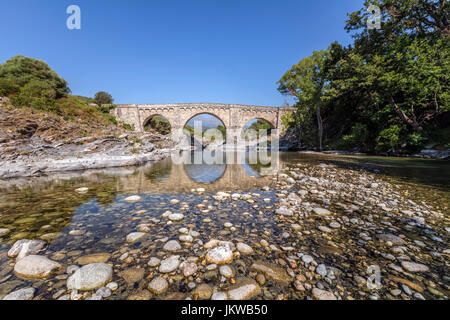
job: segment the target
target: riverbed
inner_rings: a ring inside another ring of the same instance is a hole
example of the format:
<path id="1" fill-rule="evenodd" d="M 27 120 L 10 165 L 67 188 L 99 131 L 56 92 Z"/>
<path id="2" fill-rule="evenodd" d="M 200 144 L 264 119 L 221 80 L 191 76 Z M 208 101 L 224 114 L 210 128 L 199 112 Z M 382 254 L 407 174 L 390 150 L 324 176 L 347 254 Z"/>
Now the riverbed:
<path id="1" fill-rule="evenodd" d="M 328 155 L 309 153 L 281 153 L 277 163 L 199 164 L 174 164 L 170 158 L 144 166 L 61 173 L 56 175 L 0 181 L 0 298 L 47 299 L 125 299 L 138 300 L 161 299 L 260 299 L 268 300 L 337 299 L 449 299 L 449 249 L 450 165 L 449 161 L 361 156 Z"/>

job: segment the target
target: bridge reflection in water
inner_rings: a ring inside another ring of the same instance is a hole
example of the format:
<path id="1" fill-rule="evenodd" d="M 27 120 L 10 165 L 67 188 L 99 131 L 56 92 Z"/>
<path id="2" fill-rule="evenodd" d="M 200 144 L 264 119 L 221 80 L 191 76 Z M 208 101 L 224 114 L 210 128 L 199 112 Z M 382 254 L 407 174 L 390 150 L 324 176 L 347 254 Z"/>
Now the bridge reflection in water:
<path id="1" fill-rule="evenodd" d="M 245 190 L 253 187 L 258 188 L 271 184 L 275 175 L 277 174 L 280 168 L 280 163 L 274 163 L 252 159 L 250 154 L 244 152 L 238 155 L 238 152 L 223 154 L 218 154 L 212 155 L 218 158 L 223 157 L 225 163 L 211 163 L 204 158 L 206 151 L 199 154 L 192 152 L 187 152 L 183 154 L 183 158 L 189 160 L 180 164 L 169 158 L 137 169 L 133 175 L 118 179 L 118 188 L 121 192 L 164 193 L 180 193 L 189 192 L 193 189 L 201 188 L 205 188 L 208 193 L 220 191 L 232 191 Z M 234 163 L 237 161 L 226 161 L 230 156 L 236 159 L 243 159 L 242 163 Z M 193 161 L 201 156 L 202 162 Z"/>

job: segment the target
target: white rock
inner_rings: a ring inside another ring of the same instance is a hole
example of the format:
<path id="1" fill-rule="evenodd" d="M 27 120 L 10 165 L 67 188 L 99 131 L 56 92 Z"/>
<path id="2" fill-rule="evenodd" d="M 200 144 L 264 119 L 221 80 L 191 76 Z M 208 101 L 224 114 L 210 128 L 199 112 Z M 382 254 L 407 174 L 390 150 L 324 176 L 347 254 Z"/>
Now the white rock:
<path id="1" fill-rule="evenodd" d="M 319 226 L 318 229 L 322 231 L 323 232 L 324 232 L 328 233 L 332 231 L 331 229 L 325 226 Z"/>
<path id="2" fill-rule="evenodd" d="M 227 300 L 227 294 L 224 292 L 218 292 L 214 293 L 211 297 L 211 300 Z"/>
<path id="3" fill-rule="evenodd" d="M 81 187 L 83 188 L 79 188 L 75 190 L 77 193 L 84 193 L 88 192 L 89 188 L 85 187 Z"/>
<path id="4" fill-rule="evenodd" d="M 334 294 L 328 291 L 323 290 L 316 288 L 315 287 L 312 291 L 313 297 L 317 300 L 337 300 L 337 299 L 334 295 Z"/>
<path id="5" fill-rule="evenodd" d="M 46 242 L 41 240 L 33 240 L 23 239 L 15 242 L 11 248 L 8 252 L 8 257 L 11 258 L 15 258 L 19 260 L 26 256 L 31 255 L 35 255 L 44 250 L 46 246 Z"/>
<path id="6" fill-rule="evenodd" d="M 180 213 L 173 213 L 168 216 L 169 220 L 174 221 L 180 221 L 184 219 L 184 215 Z"/>
<path id="7" fill-rule="evenodd" d="M 341 225 L 337 222 L 332 222 L 328 225 L 332 228 L 333 228 L 337 229 L 341 227 Z"/>
<path id="8" fill-rule="evenodd" d="M 277 209 L 275 213 L 280 215 L 287 216 L 292 216 L 293 214 L 292 210 L 289 209 L 285 206 L 281 206 L 281 207 Z"/>
<path id="9" fill-rule="evenodd" d="M 184 277 L 188 277 L 195 274 L 196 273 L 198 268 L 196 264 L 194 262 L 190 262 L 184 261 L 184 262 L 180 264 L 180 268 L 183 273 Z"/>
<path id="10" fill-rule="evenodd" d="M 179 258 L 179 256 L 172 256 L 168 258 L 161 261 L 160 265 L 159 270 L 161 273 L 170 273 L 176 270 L 178 267 L 180 263 Z"/>
<path id="11" fill-rule="evenodd" d="M 229 246 L 218 246 L 208 251 L 206 255 L 206 259 L 209 263 L 220 264 L 224 264 L 232 261 L 233 259 L 233 253 Z"/>
<path id="12" fill-rule="evenodd" d="M 151 292 L 158 295 L 163 293 L 167 291 L 169 285 L 166 279 L 165 279 L 161 277 L 156 277 L 158 278 L 155 278 L 149 283 L 148 288 Z"/>
<path id="13" fill-rule="evenodd" d="M 142 198 L 140 196 L 136 195 L 132 196 L 130 196 L 124 199 L 125 201 L 132 202 L 140 201 Z"/>
<path id="14" fill-rule="evenodd" d="M 317 274 L 322 275 L 320 276 L 325 277 L 327 274 L 326 266 L 323 264 L 319 264 L 316 268 L 316 270 L 315 270 Z"/>
<path id="15" fill-rule="evenodd" d="M 115 282 L 111 282 L 107 284 L 106 287 L 112 291 L 116 291 L 118 289 L 119 285 Z"/>
<path id="16" fill-rule="evenodd" d="M 175 240 L 170 240 L 163 246 L 163 250 L 169 251 L 174 252 L 172 251 L 177 251 L 182 249 L 181 245 Z"/>
<path id="17" fill-rule="evenodd" d="M 408 261 L 402 261 L 401 264 L 403 268 L 410 272 L 427 272 L 429 271 L 429 267 L 425 265 Z"/>
<path id="18" fill-rule="evenodd" d="M 187 242 L 189 243 L 193 242 L 193 237 L 190 235 L 181 235 L 179 238 L 179 240 L 183 242 Z"/>
<path id="19" fill-rule="evenodd" d="M 219 267 L 219 273 L 226 278 L 230 278 L 234 276 L 234 272 L 232 268 L 230 266 L 226 265 L 223 265 Z"/>
<path id="20" fill-rule="evenodd" d="M 146 234 L 147 233 L 141 232 L 134 232 L 129 234 L 128 234 L 126 238 L 126 242 L 131 243 L 137 242 L 138 241 L 143 238 Z"/>
<path id="21" fill-rule="evenodd" d="M 314 213 L 318 215 L 329 215 L 332 213 L 328 210 L 323 208 L 313 208 Z"/>
<path id="22" fill-rule="evenodd" d="M 256 282 L 257 281 L 255 281 L 251 279 L 238 279 L 241 281 L 237 281 L 236 285 L 229 289 L 227 293 L 228 295 L 228 299 L 231 300 L 248 300 L 259 294 L 260 294 L 260 288 Z"/>
<path id="23" fill-rule="evenodd" d="M 30 300 L 34 297 L 35 289 L 31 287 L 27 288 L 20 289 L 10 293 L 3 298 L 3 300 Z"/>
<path id="24" fill-rule="evenodd" d="M 304 263 L 308 264 L 314 261 L 313 257 L 309 255 L 303 255 L 301 258 Z"/>
<path id="25" fill-rule="evenodd" d="M 165 211 L 162 215 L 163 218 L 167 218 L 173 213 L 170 211 Z"/>
<path id="26" fill-rule="evenodd" d="M 42 256 L 33 255 L 29 255 L 21 259 L 15 264 L 14 269 L 14 273 L 20 277 L 27 278 L 44 278 L 58 271 L 62 266 L 58 263 L 47 258 Z"/>
<path id="27" fill-rule="evenodd" d="M 10 229 L 4 228 L 0 228 L 0 237 L 7 235 L 10 231 Z"/>
<path id="28" fill-rule="evenodd" d="M 152 267 L 156 267 L 160 265 L 161 261 L 160 259 L 155 257 L 151 257 L 148 263 L 149 266 Z"/>
<path id="29" fill-rule="evenodd" d="M 110 265 L 102 263 L 92 263 L 84 266 L 76 271 L 73 275 L 69 277 L 67 281 L 67 285 L 68 289 L 73 290 L 88 291 L 97 289 L 107 284 L 111 280 L 113 272 L 112 268 Z"/>
<path id="30" fill-rule="evenodd" d="M 240 253 L 245 254 L 251 254 L 253 253 L 253 249 L 249 245 L 242 243 L 238 243 L 236 246 L 237 249 Z"/>
<path id="31" fill-rule="evenodd" d="M 217 191 L 216 196 L 224 198 L 229 198 L 230 196 L 231 195 L 225 192 L 218 192 Z"/>

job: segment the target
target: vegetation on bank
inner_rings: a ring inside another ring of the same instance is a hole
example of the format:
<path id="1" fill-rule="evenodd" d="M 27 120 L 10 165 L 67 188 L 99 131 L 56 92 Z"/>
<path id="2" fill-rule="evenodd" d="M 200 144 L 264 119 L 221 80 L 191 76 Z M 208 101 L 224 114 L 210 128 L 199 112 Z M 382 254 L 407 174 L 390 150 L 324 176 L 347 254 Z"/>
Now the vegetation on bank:
<path id="1" fill-rule="evenodd" d="M 118 124 L 114 116 L 110 114 L 110 110 L 114 108 L 112 96 L 105 92 L 98 92 L 94 98 L 84 97 L 71 94 L 67 81 L 63 79 L 43 61 L 30 58 L 18 55 L 0 65 L 0 97 L 8 97 L 11 105 L 16 108 L 29 108 L 46 113 L 54 114 L 60 116 L 67 121 L 101 124 L 114 126 Z"/>
<path id="2" fill-rule="evenodd" d="M 171 131 L 171 126 L 169 121 L 165 118 L 161 116 L 157 115 L 150 118 L 150 119 L 144 126 L 144 130 L 148 132 L 154 131 L 163 135 L 168 135 Z"/>
<path id="3" fill-rule="evenodd" d="M 327 50 L 315 51 L 311 56 L 304 59 L 287 71 L 279 81 L 279 92 L 295 97 L 297 112 L 283 118 L 284 123 L 295 132 L 304 146 L 320 149 L 331 148 L 357 150 L 366 152 L 399 154 L 416 152 L 428 144 L 433 143 L 443 148 L 450 147 L 450 62 L 449 23 L 450 3 L 445 1 L 417 0 L 367 0 L 362 9 L 349 15 L 345 29 L 355 37 L 353 44 L 345 47 L 336 42 L 331 44 Z M 366 23 L 371 13 L 366 13 L 369 5 L 378 5 L 382 12 L 381 29 L 368 29 Z"/>

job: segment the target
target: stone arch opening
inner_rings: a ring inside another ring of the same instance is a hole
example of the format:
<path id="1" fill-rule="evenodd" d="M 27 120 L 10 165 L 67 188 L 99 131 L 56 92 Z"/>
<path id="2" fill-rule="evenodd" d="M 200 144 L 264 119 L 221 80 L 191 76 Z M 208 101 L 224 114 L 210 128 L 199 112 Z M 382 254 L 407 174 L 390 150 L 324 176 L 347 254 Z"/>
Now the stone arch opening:
<path id="1" fill-rule="evenodd" d="M 170 134 L 172 130 L 172 126 L 169 120 L 164 116 L 160 114 L 154 114 L 148 117 L 147 117 L 145 121 L 144 120 L 143 128 L 145 132 L 155 132 L 164 135 L 168 135 Z"/>
<path id="2" fill-rule="evenodd" d="M 265 130 L 267 138 L 269 142 L 271 138 L 271 130 L 276 129 L 276 127 L 269 121 L 263 118 L 254 118 L 246 122 L 241 131 L 240 137 L 244 142 L 249 143 L 256 143 L 261 136 L 261 130 Z"/>
<path id="3" fill-rule="evenodd" d="M 183 127 L 183 133 L 191 139 L 191 145 L 195 145 L 196 139 L 198 143 L 199 138 L 202 138 L 203 147 L 214 144 L 220 142 L 220 136 L 222 142 L 226 144 L 227 135 L 226 133 L 227 129 L 225 124 L 223 120 L 217 115 L 213 113 L 205 112 L 200 112 L 189 118 L 185 123 Z M 209 130 L 214 129 L 216 130 Z"/>

